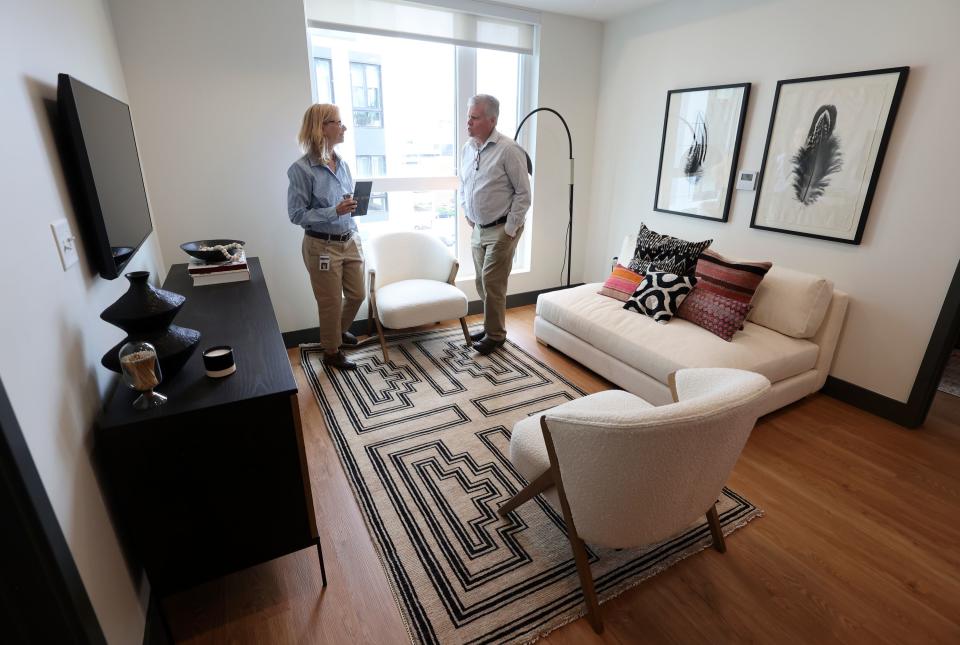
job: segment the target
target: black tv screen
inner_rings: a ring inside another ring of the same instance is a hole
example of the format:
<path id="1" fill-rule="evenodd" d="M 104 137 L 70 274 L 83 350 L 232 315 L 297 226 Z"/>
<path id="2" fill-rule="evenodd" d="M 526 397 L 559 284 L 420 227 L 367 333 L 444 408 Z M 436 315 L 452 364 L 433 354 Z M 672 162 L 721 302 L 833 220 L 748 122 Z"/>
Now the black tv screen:
<path id="1" fill-rule="evenodd" d="M 58 108 L 66 134 L 66 140 L 74 156 L 81 202 L 78 215 L 90 257 L 96 264 L 101 277 L 115 279 L 153 229 L 128 105 L 65 74 L 58 76 Z"/>

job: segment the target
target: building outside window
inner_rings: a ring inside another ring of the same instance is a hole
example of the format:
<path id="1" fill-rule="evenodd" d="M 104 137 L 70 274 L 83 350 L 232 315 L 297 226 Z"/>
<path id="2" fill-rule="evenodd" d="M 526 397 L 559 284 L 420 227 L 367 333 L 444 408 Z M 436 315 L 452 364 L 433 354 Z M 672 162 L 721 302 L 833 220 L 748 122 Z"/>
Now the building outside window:
<path id="1" fill-rule="evenodd" d="M 381 69 L 380 65 L 356 62 L 351 62 L 350 71 L 353 107 L 353 119 L 355 127 L 372 128 L 383 128 L 383 112 L 381 86 Z"/>
<path id="2" fill-rule="evenodd" d="M 356 157 L 356 173 L 358 177 L 365 178 L 373 178 L 386 176 L 386 157 L 382 155 L 366 155 L 358 154 Z"/>
<path id="3" fill-rule="evenodd" d="M 315 75 L 316 79 L 317 97 L 316 103 L 335 103 L 332 68 L 332 61 L 327 58 L 314 57 L 314 63 Z"/>

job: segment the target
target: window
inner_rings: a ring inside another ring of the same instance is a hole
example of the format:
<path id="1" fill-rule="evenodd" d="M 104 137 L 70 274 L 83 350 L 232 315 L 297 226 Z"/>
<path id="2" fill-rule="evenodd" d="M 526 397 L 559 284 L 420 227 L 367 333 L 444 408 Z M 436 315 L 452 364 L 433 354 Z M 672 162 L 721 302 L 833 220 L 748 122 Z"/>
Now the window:
<path id="1" fill-rule="evenodd" d="M 460 150 L 466 141 L 467 98 L 477 93 L 497 95 L 501 105 L 498 131 L 512 139 L 520 116 L 527 113 L 533 90 L 526 85 L 532 77 L 533 57 L 527 54 L 465 46 L 449 43 L 313 27 L 309 30 L 313 55 L 329 52 L 333 74 L 333 82 L 342 115 L 353 114 L 353 126 L 338 150 L 350 165 L 356 179 L 375 179 L 368 215 L 357 220 L 362 239 L 385 231 L 420 230 L 436 234 L 460 261 L 460 279 L 471 279 L 474 273 L 470 243 L 471 230 L 459 209 L 457 194 Z M 528 217 L 527 230 L 515 255 L 514 270 L 528 269 L 532 223 Z"/>
<path id="2" fill-rule="evenodd" d="M 381 89 L 381 70 L 380 65 L 354 62 L 350 66 L 350 73 L 352 90 L 353 114 L 354 126 L 366 128 L 383 128 L 383 113 Z"/>
<path id="3" fill-rule="evenodd" d="M 356 157 L 356 173 L 358 177 L 373 178 L 386 176 L 386 157 L 382 155 L 362 155 L 358 154 Z"/>
<path id="4" fill-rule="evenodd" d="M 317 103 L 335 103 L 333 85 L 333 77 L 331 59 L 316 57 L 314 63 L 317 92 Z"/>

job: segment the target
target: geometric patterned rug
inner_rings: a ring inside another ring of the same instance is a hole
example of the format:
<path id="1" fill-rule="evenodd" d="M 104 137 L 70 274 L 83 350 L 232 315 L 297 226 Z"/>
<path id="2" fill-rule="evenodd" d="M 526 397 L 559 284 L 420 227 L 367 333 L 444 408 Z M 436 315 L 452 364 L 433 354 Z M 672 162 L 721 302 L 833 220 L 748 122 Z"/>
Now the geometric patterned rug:
<path id="1" fill-rule="evenodd" d="M 379 343 L 366 344 L 347 353 L 360 367 L 354 371 L 329 370 L 323 363 L 320 346 L 301 345 L 301 359 L 413 643 L 519 643 L 532 641 L 586 613 L 562 516 L 541 497 L 522 506 L 508 518 L 500 518 L 495 510 L 526 484 L 508 461 L 510 430 L 518 420 L 583 395 L 581 390 L 510 341 L 487 357 L 465 347 L 460 326 L 432 331 L 395 334 L 387 339 L 391 360 L 384 364 Z M 710 533 L 703 518 L 679 536 L 646 548 L 614 550 L 587 545 L 589 560 L 601 603 L 710 545 Z M 737 493 L 725 488 L 718 507 L 725 535 L 763 513 Z"/>

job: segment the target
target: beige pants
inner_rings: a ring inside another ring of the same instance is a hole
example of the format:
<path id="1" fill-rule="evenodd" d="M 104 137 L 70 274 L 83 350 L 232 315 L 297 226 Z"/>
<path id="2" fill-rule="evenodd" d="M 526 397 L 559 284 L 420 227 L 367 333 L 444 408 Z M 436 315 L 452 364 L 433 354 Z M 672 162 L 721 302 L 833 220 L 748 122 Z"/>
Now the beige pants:
<path id="1" fill-rule="evenodd" d="M 506 234 L 503 224 L 483 229 L 478 225 L 474 226 L 471 241 L 473 260 L 476 273 L 476 287 L 484 308 L 484 326 L 486 334 L 491 340 L 500 341 L 506 339 L 505 317 L 507 284 L 517 244 L 523 231 L 523 226 L 518 229 L 516 236 L 512 238 Z"/>
<path id="2" fill-rule="evenodd" d="M 321 240 L 304 235 L 302 250 L 303 259 L 310 276 L 311 284 L 318 308 L 319 318 L 320 341 L 326 353 L 335 353 L 342 343 L 342 331 L 347 330 L 353 321 L 364 299 L 364 263 L 359 235 L 355 234 L 351 239 L 344 242 Z"/>

